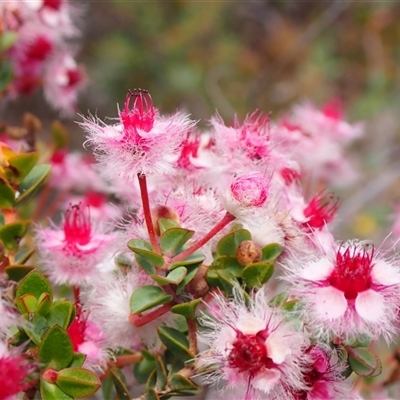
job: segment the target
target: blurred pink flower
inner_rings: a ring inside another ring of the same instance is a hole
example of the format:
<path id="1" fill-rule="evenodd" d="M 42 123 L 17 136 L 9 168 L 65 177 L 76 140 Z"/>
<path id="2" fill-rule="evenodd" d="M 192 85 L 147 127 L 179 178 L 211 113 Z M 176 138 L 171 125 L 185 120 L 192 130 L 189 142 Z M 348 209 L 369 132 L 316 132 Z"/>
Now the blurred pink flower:
<path id="1" fill-rule="evenodd" d="M 92 225 L 90 217 L 89 207 L 83 207 L 80 205 L 73 205 L 67 210 L 62 228 L 58 228 L 54 226 L 47 228 L 39 226 L 36 230 L 36 242 L 38 250 L 40 256 L 39 260 L 42 267 L 52 281 L 59 284 L 81 285 L 86 283 L 98 273 L 96 266 L 100 263 L 111 249 L 112 244 L 115 240 L 115 234 L 104 232 L 98 224 Z"/>

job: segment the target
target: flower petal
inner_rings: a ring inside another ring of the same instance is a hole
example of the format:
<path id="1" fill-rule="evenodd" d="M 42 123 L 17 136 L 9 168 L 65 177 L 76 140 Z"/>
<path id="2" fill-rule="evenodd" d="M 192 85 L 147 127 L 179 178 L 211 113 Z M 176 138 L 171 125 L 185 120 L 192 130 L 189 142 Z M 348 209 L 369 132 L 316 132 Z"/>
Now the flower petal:
<path id="1" fill-rule="evenodd" d="M 273 388 L 280 379 L 281 377 L 281 372 L 277 369 L 267 369 L 253 378 L 251 381 L 251 385 L 256 389 L 260 390 L 266 393 L 267 393 L 273 389 Z"/>
<path id="2" fill-rule="evenodd" d="M 318 281 L 326 279 L 330 274 L 334 267 L 333 263 L 327 258 L 323 258 L 319 260 L 310 264 L 299 273 L 301 277 L 307 280 L 314 281 Z"/>
<path id="3" fill-rule="evenodd" d="M 371 289 L 359 293 L 355 301 L 355 308 L 360 317 L 367 321 L 376 322 L 382 320 L 385 310 L 384 297 L 379 293 Z"/>
<path id="4" fill-rule="evenodd" d="M 275 364 L 280 364 L 284 362 L 287 356 L 291 354 L 291 350 L 284 338 L 279 331 L 274 331 L 267 338 L 265 343 L 267 350 L 268 357 L 272 359 Z"/>
<path id="5" fill-rule="evenodd" d="M 400 284 L 400 272 L 398 268 L 396 268 L 384 260 L 378 260 L 372 268 L 371 273 L 373 280 L 383 285 L 387 286 L 396 284 Z"/>
<path id="6" fill-rule="evenodd" d="M 341 317 L 345 314 L 348 304 L 343 292 L 333 287 L 332 286 L 317 289 L 315 296 L 315 305 L 316 311 L 321 319 L 332 320 Z"/>

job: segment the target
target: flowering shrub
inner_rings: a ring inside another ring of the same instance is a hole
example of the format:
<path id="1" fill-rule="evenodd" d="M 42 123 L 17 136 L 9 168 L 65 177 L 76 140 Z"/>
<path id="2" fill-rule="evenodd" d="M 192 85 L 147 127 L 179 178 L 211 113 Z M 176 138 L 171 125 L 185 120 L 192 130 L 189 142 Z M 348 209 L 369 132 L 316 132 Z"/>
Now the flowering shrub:
<path id="1" fill-rule="evenodd" d="M 80 126 L 94 155 L 68 151 L 68 133 L 58 121 L 51 126 L 51 143 L 45 147 L 37 137 L 42 125 L 35 116 L 26 113 L 22 127 L 3 127 L 0 145 L 0 399 L 71 399 L 91 396 L 101 389 L 104 398 L 131 399 L 140 388 L 143 400 L 164 400 L 177 396 L 204 395 L 206 399 L 297 400 L 381 398 L 400 373 L 398 354 L 388 356 L 381 348 L 395 345 L 400 321 L 400 262 L 393 249 L 359 240 L 338 241 L 329 228 L 340 207 L 340 200 L 326 188 L 352 183 L 358 174 L 345 154 L 345 147 L 363 135 L 363 125 L 346 123 L 339 102 L 331 101 L 320 110 L 308 102 L 297 106 L 276 122 L 258 110 L 229 124 L 218 115 L 211 118 L 208 131 L 202 132 L 185 111 L 163 116 L 146 89 L 128 90 L 124 105 L 110 125 L 91 115 L 81 117 Z M 77 90 L 84 81 L 82 72 L 65 49 L 67 39 L 76 34 L 69 3 L 62 1 L 4 2 L 0 7 L 2 26 L 2 69 L 13 72 L 0 84 L 4 96 L 30 92 L 42 86 L 51 103 L 65 112 L 72 112 Z"/>

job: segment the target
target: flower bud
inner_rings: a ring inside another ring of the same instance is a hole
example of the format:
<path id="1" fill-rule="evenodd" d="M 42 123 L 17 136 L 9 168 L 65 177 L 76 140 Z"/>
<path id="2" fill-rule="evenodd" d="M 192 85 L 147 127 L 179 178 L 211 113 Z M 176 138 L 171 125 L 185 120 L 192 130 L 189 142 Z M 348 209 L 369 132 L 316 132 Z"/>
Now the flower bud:
<path id="1" fill-rule="evenodd" d="M 246 207 L 261 207 L 266 201 L 269 191 L 270 181 L 263 176 L 259 171 L 251 171 L 237 176 L 232 180 L 230 188 L 233 198 L 243 206 Z"/>
<path id="2" fill-rule="evenodd" d="M 209 291 L 210 289 L 206 280 L 207 270 L 208 272 L 208 266 L 202 265 L 198 270 L 195 276 L 192 280 L 187 286 L 187 290 L 196 298 L 204 297 Z"/>
<path id="3" fill-rule="evenodd" d="M 166 206 L 161 205 L 154 208 L 151 213 L 154 230 L 157 236 L 161 235 L 159 224 L 159 219 L 161 218 L 170 219 L 178 223 L 180 223 L 180 219 L 179 215 L 176 211 L 171 208 Z"/>
<path id="4" fill-rule="evenodd" d="M 237 249 L 236 254 L 238 262 L 243 266 L 246 266 L 250 264 L 255 263 L 260 261 L 262 257 L 262 248 L 251 240 L 247 240 L 240 243 Z"/>

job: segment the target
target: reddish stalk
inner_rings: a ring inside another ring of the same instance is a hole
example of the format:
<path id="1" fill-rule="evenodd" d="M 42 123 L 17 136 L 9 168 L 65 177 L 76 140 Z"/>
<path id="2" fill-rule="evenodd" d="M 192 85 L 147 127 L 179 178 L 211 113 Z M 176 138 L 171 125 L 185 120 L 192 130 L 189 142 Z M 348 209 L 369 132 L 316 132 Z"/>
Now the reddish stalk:
<path id="1" fill-rule="evenodd" d="M 80 288 L 77 286 L 73 286 L 73 291 L 75 302 L 76 304 L 80 304 Z"/>
<path id="2" fill-rule="evenodd" d="M 130 323 L 134 326 L 136 327 L 140 327 L 167 313 L 175 303 L 176 302 L 170 302 L 166 304 L 165 304 L 157 309 L 144 315 L 140 314 L 130 314 L 129 319 Z"/>
<path id="3" fill-rule="evenodd" d="M 171 264 L 181 261 L 185 259 L 199 249 L 206 243 L 210 240 L 218 233 L 228 224 L 237 218 L 228 212 L 227 212 L 223 218 L 202 238 L 195 243 L 190 247 L 181 253 L 172 258 Z"/>
<path id="4" fill-rule="evenodd" d="M 186 318 L 187 323 L 188 327 L 188 331 L 189 347 L 191 351 L 194 355 L 198 355 L 197 336 L 197 330 L 196 319 L 194 318 Z"/>
<path id="5" fill-rule="evenodd" d="M 138 177 L 141 195 L 144 216 L 147 229 L 151 245 L 152 245 L 153 249 L 157 254 L 161 254 L 161 253 L 155 232 L 152 219 L 151 214 L 149 199 L 147 187 L 146 175 L 138 173 Z"/>

